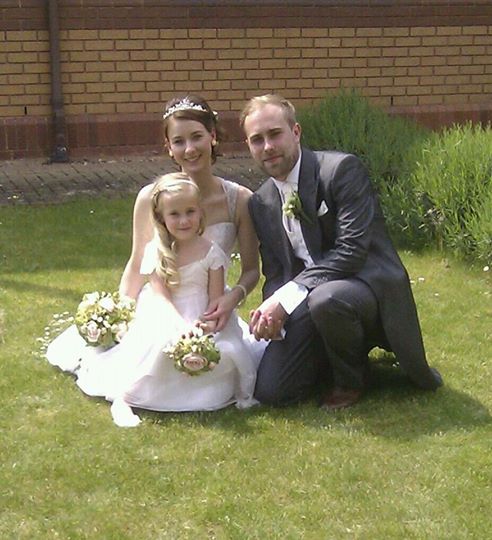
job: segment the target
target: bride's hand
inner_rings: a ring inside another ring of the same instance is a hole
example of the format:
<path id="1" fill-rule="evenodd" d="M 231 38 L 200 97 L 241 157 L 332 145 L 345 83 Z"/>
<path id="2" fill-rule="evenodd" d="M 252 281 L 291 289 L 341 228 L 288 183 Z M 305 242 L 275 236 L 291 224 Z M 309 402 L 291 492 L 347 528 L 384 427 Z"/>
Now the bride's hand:
<path id="1" fill-rule="evenodd" d="M 202 317 L 206 321 L 213 321 L 216 323 L 215 332 L 221 331 L 226 325 L 234 309 L 236 308 L 237 304 L 235 297 L 234 291 L 229 291 L 229 292 L 210 302 Z"/>

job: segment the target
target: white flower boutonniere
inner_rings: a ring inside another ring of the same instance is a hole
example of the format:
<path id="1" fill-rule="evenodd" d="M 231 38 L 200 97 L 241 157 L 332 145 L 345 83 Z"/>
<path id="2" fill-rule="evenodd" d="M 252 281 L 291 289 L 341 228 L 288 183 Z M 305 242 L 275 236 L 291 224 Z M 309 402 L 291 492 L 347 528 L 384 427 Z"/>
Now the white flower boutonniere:
<path id="1" fill-rule="evenodd" d="M 301 200 L 297 191 L 292 191 L 292 192 L 287 199 L 284 204 L 282 208 L 283 212 L 287 217 L 299 220 L 303 219 L 310 224 L 313 223 L 305 213 L 303 209 Z"/>

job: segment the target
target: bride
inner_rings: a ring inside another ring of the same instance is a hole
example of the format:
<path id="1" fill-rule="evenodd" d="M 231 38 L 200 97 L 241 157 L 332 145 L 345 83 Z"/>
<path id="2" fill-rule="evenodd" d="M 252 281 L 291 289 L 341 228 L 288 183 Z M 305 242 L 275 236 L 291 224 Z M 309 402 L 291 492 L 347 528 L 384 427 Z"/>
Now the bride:
<path id="1" fill-rule="evenodd" d="M 183 98 L 175 98 L 166 104 L 164 115 L 164 126 L 165 144 L 170 156 L 198 186 L 202 197 L 201 202 L 206 218 L 205 237 L 216 242 L 228 256 L 237 242 L 241 261 L 241 273 L 237 283 L 220 298 L 209 307 L 209 318 L 217 321 L 217 331 L 223 330 L 232 312 L 255 286 L 259 278 L 259 261 L 257 237 L 248 210 L 248 200 L 251 194 L 249 189 L 213 175 L 212 167 L 216 159 L 216 147 L 220 138 L 220 131 L 215 114 L 205 100 L 200 97 L 190 95 Z M 120 286 L 120 293 L 136 299 L 145 281 L 145 277 L 140 274 L 140 267 L 145 246 L 152 238 L 153 231 L 150 216 L 152 184 L 142 188 L 137 197 L 134 209 L 133 240 L 132 252 L 123 274 Z"/>
<path id="2" fill-rule="evenodd" d="M 175 98 L 166 104 L 164 115 L 165 144 L 170 156 L 197 185 L 201 194 L 201 204 L 207 221 L 203 237 L 215 242 L 229 258 L 236 244 L 242 261 L 238 282 L 208 305 L 205 315 L 225 337 L 231 332 L 231 340 L 241 339 L 256 370 L 266 344 L 265 342 L 257 342 L 249 335 L 247 325 L 233 312 L 257 284 L 259 277 L 258 241 L 248 212 L 248 200 L 251 194 L 249 189 L 214 175 L 212 169 L 216 156 L 216 147 L 221 136 L 216 115 L 205 100 L 197 96 L 189 95 L 182 98 Z M 80 377 L 78 383 L 84 392 L 90 395 L 102 396 L 111 401 L 115 398 L 105 391 L 104 378 L 111 379 L 111 369 L 102 375 L 100 359 L 105 355 L 113 355 L 117 351 L 111 350 L 97 354 L 76 333 L 73 327 L 51 342 L 46 354 L 49 362 Z M 146 245 L 152 241 L 154 232 L 151 214 L 153 183 L 141 188 L 136 199 L 133 216 L 133 238 L 131 254 L 123 273 L 119 289 L 120 294 L 137 299 L 137 309 L 147 278 L 141 269 Z M 138 405 L 155 410 L 211 410 L 224 407 L 235 401 L 241 407 L 234 395 L 224 395 L 223 386 L 233 388 L 239 375 L 230 369 L 227 376 L 232 380 L 218 382 L 212 377 L 197 377 L 202 380 L 204 400 L 200 401 L 200 392 L 195 392 L 192 409 L 187 406 L 189 402 L 187 377 L 182 378 L 182 388 L 166 401 L 165 407 Z M 253 401 L 254 376 L 250 381 L 250 405 Z M 215 392 L 217 399 L 209 399 Z M 166 320 L 162 320 L 162 325 L 166 326 Z M 212 389 L 215 384 L 217 392 Z"/>

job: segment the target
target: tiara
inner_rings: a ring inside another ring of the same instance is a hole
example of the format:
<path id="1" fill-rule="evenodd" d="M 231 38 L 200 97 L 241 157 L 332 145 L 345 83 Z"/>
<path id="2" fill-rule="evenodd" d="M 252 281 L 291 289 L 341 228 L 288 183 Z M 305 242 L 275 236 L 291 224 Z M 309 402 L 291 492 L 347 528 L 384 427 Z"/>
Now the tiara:
<path id="1" fill-rule="evenodd" d="M 196 110 L 202 112 L 208 113 L 207 109 L 202 106 L 203 105 L 193 103 L 186 97 L 181 100 L 167 110 L 163 115 L 163 119 L 165 120 L 176 112 L 182 110 Z"/>

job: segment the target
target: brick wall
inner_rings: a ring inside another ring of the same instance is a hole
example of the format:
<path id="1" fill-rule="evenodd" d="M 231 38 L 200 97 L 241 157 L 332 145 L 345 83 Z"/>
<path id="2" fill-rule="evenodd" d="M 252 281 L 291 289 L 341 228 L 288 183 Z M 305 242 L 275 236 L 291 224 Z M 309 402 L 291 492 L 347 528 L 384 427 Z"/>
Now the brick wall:
<path id="1" fill-rule="evenodd" d="M 70 155 L 99 152 L 131 152 L 161 149 L 161 111 L 168 98 L 190 91 L 203 95 L 222 115 L 229 133 L 229 144 L 222 146 L 226 151 L 238 149 L 237 113 L 250 96 L 271 91 L 279 92 L 301 107 L 343 87 L 359 89 L 361 93 L 391 112 L 411 116 L 434 128 L 464 119 L 492 120 L 492 4 L 489 0 L 467 1 L 450 0 L 418 1 L 372 0 L 346 0 L 263 2 L 259 1 L 127 0 L 58 0 L 59 12 L 62 84 Z M 0 14 L 0 158 L 50 154 L 53 145 L 48 18 L 45 0 L 2 0 Z"/>

